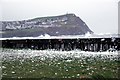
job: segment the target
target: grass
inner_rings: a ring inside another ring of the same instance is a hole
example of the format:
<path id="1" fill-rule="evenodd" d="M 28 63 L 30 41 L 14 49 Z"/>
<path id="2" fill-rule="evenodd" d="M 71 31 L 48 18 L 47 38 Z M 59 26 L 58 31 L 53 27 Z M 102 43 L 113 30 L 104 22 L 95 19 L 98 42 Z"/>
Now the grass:
<path id="1" fill-rule="evenodd" d="M 2 62 L 2 66 L 5 67 L 2 69 L 3 75 L 3 77 L 8 78 L 40 78 L 44 77 L 49 78 L 95 78 L 99 77 L 110 78 L 118 78 L 118 67 L 120 64 L 120 62 L 118 61 L 113 61 L 97 59 L 89 60 L 89 58 L 85 59 L 86 60 L 76 59 L 49 59 L 41 60 L 37 57 L 29 59 L 23 59 L 9 60 L 5 60 Z"/>

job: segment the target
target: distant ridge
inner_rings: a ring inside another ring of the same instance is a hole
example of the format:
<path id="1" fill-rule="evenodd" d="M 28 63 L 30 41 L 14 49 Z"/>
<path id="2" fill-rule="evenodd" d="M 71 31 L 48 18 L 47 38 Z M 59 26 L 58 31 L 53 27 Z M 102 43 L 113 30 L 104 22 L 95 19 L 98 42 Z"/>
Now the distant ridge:
<path id="1" fill-rule="evenodd" d="M 3 37 L 36 37 L 41 35 L 48 34 L 52 36 L 68 35 L 82 35 L 88 33 L 86 32 L 93 33 L 89 28 L 87 25 L 87 24 L 74 14 L 64 14 L 66 15 L 55 16 L 47 17 L 43 17 L 31 19 L 19 21 L 4 21 L 0 22 L 1 26 L 1 29 L 0 29 L 2 32 L 0 33 L 2 36 Z"/>

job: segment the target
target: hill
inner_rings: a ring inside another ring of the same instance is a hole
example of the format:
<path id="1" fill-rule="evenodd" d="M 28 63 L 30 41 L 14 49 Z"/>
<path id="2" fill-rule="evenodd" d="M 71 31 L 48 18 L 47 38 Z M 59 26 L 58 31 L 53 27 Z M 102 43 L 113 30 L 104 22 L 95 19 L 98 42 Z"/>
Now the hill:
<path id="1" fill-rule="evenodd" d="M 2 32 L 0 33 L 2 36 L 3 37 L 36 37 L 41 35 L 48 34 L 52 36 L 68 35 L 82 35 L 88 33 L 86 32 L 93 33 L 89 28 L 86 23 L 79 18 L 79 17 L 74 14 L 64 14 L 66 15 L 55 16 L 47 17 L 43 17 L 31 19 L 19 21 L 4 21 L 0 22 L 1 24 L 2 29 L 1 30 Z"/>

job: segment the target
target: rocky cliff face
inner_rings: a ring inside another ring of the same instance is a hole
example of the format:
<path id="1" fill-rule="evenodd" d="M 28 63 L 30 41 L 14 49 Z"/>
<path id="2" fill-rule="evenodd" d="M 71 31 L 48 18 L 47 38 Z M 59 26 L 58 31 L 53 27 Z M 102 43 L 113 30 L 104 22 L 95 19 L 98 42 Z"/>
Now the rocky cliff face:
<path id="1" fill-rule="evenodd" d="M 1 24 L 2 29 L 2 33 L 1 32 L 0 35 L 1 33 L 3 38 L 4 37 L 34 37 L 46 34 L 48 34 L 52 36 L 68 35 L 80 35 L 84 34 L 88 32 L 93 33 L 88 27 L 84 21 L 83 21 L 78 17 L 74 14 L 68 14 L 59 16 L 48 17 L 44 17 L 31 19 L 27 20 L 19 21 L 2 21 Z"/>

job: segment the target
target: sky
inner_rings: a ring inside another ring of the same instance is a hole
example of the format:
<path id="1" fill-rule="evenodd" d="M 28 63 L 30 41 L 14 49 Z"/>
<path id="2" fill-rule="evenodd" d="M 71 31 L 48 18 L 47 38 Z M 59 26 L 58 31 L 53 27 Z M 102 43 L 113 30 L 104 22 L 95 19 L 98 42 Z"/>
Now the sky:
<path id="1" fill-rule="evenodd" d="M 38 17 L 54 16 L 61 15 L 68 13 L 74 13 L 75 15 L 80 17 L 88 26 L 94 33 L 118 33 L 118 1 L 120 0 L 0 0 L 0 20 L 5 21 L 23 20 L 30 19 Z"/>

